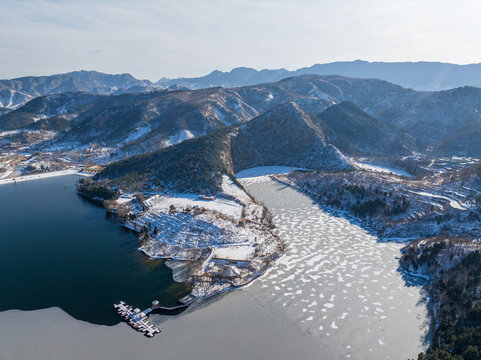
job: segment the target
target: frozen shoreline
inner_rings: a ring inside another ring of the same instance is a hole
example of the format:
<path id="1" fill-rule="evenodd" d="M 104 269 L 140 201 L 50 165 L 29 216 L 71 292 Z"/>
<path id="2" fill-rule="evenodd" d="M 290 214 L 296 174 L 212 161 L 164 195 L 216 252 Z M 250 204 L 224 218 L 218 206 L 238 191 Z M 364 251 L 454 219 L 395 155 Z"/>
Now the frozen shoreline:
<path id="1" fill-rule="evenodd" d="M 59 308 L 53 308 L 31 311 L 10 310 L 0 313 L 0 358 L 6 360 L 22 359 L 27 360 L 75 360 L 96 359 L 129 360 L 140 357 L 144 359 L 183 359 L 194 358 L 198 360 L 237 359 L 260 359 L 273 360 L 300 357 L 307 360 L 318 360 L 322 350 L 296 328 L 287 323 L 281 313 L 261 301 L 256 291 L 248 288 L 196 304 L 182 314 L 167 319 L 160 324 L 162 332 L 154 338 L 149 339 L 137 332 L 133 332 L 127 324 L 121 323 L 112 327 L 95 325 L 74 319 Z M 17 334 L 24 334 L 21 338 Z"/>
<path id="2" fill-rule="evenodd" d="M 283 166 L 262 166 L 243 170 L 235 174 L 235 178 L 243 184 L 243 186 L 247 186 L 254 183 L 266 181 L 269 178 L 274 175 L 278 175 L 287 174 L 297 170 L 307 170 L 303 168 Z"/>
<path id="3" fill-rule="evenodd" d="M 71 175 L 92 176 L 89 174 L 83 173 L 78 169 L 70 169 L 68 170 L 64 170 L 44 173 L 28 175 L 21 176 L 10 178 L 4 179 L 0 179 L 0 185 L 7 184 L 12 184 L 10 183 L 29 181 L 47 178 L 55 177 L 60 176 Z"/>
<path id="4" fill-rule="evenodd" d="M 350 159 L 351 163 L 352 163 L 359 169 L 375 172 L 395 175 L 410 178 L 414 177 L 413 176 L 405 171 L 400 169 L 396 169 L 388 166 L 379 165 L 368 163 L 356 161 L 352 159 Z"/>

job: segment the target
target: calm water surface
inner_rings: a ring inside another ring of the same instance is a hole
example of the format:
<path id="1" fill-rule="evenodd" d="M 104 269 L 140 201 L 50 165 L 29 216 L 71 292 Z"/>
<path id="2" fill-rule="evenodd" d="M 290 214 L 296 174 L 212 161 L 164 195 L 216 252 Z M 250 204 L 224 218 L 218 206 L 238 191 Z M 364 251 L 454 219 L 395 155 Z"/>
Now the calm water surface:
<path id="1" fill-rule="evenodd" d="M 154 298 L 167 306 L 175 304 L 177 299 L 186 294 L 184 285 L 173 282 L 171 270 L 158 260 L 150 260 L 137 251 L 138 240 L 134 233 L 121 228 L 115 218 L 107 215 L 104 209 L 81 198 L 74 192 L 77 175 L 52 178 L 4 185 L 0 186 L 0 311 L 12 309 L 31 310 L 58 306 L 75 318 L 98 324 L 112 325 L 121 321 L 111 305 L 121 300 L 139 307 L 147 307 Z"/>

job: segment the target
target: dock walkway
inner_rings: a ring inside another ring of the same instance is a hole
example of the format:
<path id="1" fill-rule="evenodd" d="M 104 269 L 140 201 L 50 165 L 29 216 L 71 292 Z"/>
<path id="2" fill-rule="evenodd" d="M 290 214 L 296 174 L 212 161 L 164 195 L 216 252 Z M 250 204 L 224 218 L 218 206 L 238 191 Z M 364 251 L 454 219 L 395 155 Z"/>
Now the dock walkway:
<path id="1" fill-rule="evenodd" d="M 145 333 L 145 335 L 152 338 L 155 334 L 160 333 L 160 329 L 151 324 L 147 319 L 147 315 L 152 311 L 152 308 L 142 311 L 137 308 L 135 309 L 131 306 L 126 304 L 122 301 L 118 304 L 114 304 L 114 308 L 116 308 L 118 312 L 121 316 L 125 318 L 132 327 L 138 331 Z"/>
<path id="2" fill-rule="evenodd" d="M 160 306 L 158 301 L 154 300 L 150 308 L 142 311 L 136 307 L 135 309 L 131 306 L 122 301 L 118 304 L 113 305 L 115 309 L 117 309 L 118 314 L 122 316 L 132 327 L 138 331 L 145 333 L 145 335 L 152 338 L 155 334 L 160 333 L 160 329 L 159 329 L 147 320 L 149 314 L 155 309 L 167 311 L 172 311 L 188 307 L 191 302 L 181 304 L 177 306 L 169 307 Z"/>

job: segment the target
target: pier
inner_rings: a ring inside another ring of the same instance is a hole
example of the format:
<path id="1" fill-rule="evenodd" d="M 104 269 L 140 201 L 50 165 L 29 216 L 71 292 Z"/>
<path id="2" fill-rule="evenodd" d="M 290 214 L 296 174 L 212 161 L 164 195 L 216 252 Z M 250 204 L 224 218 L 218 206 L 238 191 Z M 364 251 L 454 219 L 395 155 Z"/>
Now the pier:
<path id="1" fill-rule="evenodd" d="M 135 310 L 132 306 L 128 305 L 123 301 L 118 304 L 113 305 L 115 309 L 117 309 L 118 314 L 122 316 L 135 330 L 145 333 L 145 335 L 152 338 L 155 334 L 160 333 L 160 329 L 159 329 L 147 320 L 149 313 L 156 309 L 158 310 L 171 311 L 180 309 L 188 307 L 190 303 L 183 304 L 176 306 L 172 307 L 168 307 L 160 306 L 158 301 L 154 300 L 151 307 L 147 309 L 142 311 L 136 307 Z"/>
<path id="2" fill-rule="evenodd" d="M 119 314 L 135 329 L 140 332 L 146 333 L 144 334 L 149 337 L 153 337 L 155 334 L 160 333 L 160 329 L 149 323 L 147 319 L 147 315 L 152 311 L 152 308 L 149 308 L 143 311 L 137 308 L 135 309 L 131 306 L 126 304 L 122 301 L 118 304 L 114 304 L 114 308 L 116 308 Z M 153 304 L 158 304 L 158 301 L 154 301 Z"/>

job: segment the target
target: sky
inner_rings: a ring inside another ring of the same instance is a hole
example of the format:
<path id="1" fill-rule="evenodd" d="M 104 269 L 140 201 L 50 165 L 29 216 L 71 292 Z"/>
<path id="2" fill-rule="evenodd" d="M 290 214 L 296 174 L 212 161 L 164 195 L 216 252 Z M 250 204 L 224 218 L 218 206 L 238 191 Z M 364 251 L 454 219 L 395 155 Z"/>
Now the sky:
<path id="1" fill-rule="evenodd" d="M 215 69 L 227 71 L 239 66 L 257 68 L 285 68 L 291 70 L 319 63 L 360 59 L 371 61 L 438 61 L 462 64 L 481 62 L 481 34 L 480 27 L 481 1 L 477 0 L 290 0 L 16 0 L 0 0 L 0 78 L 11 78 L 30 75 L 48 75 L 83 69 L 114 73 L 130 73 L 136 77 L 155 81 L 162 77 L 202 76 Z"/>

